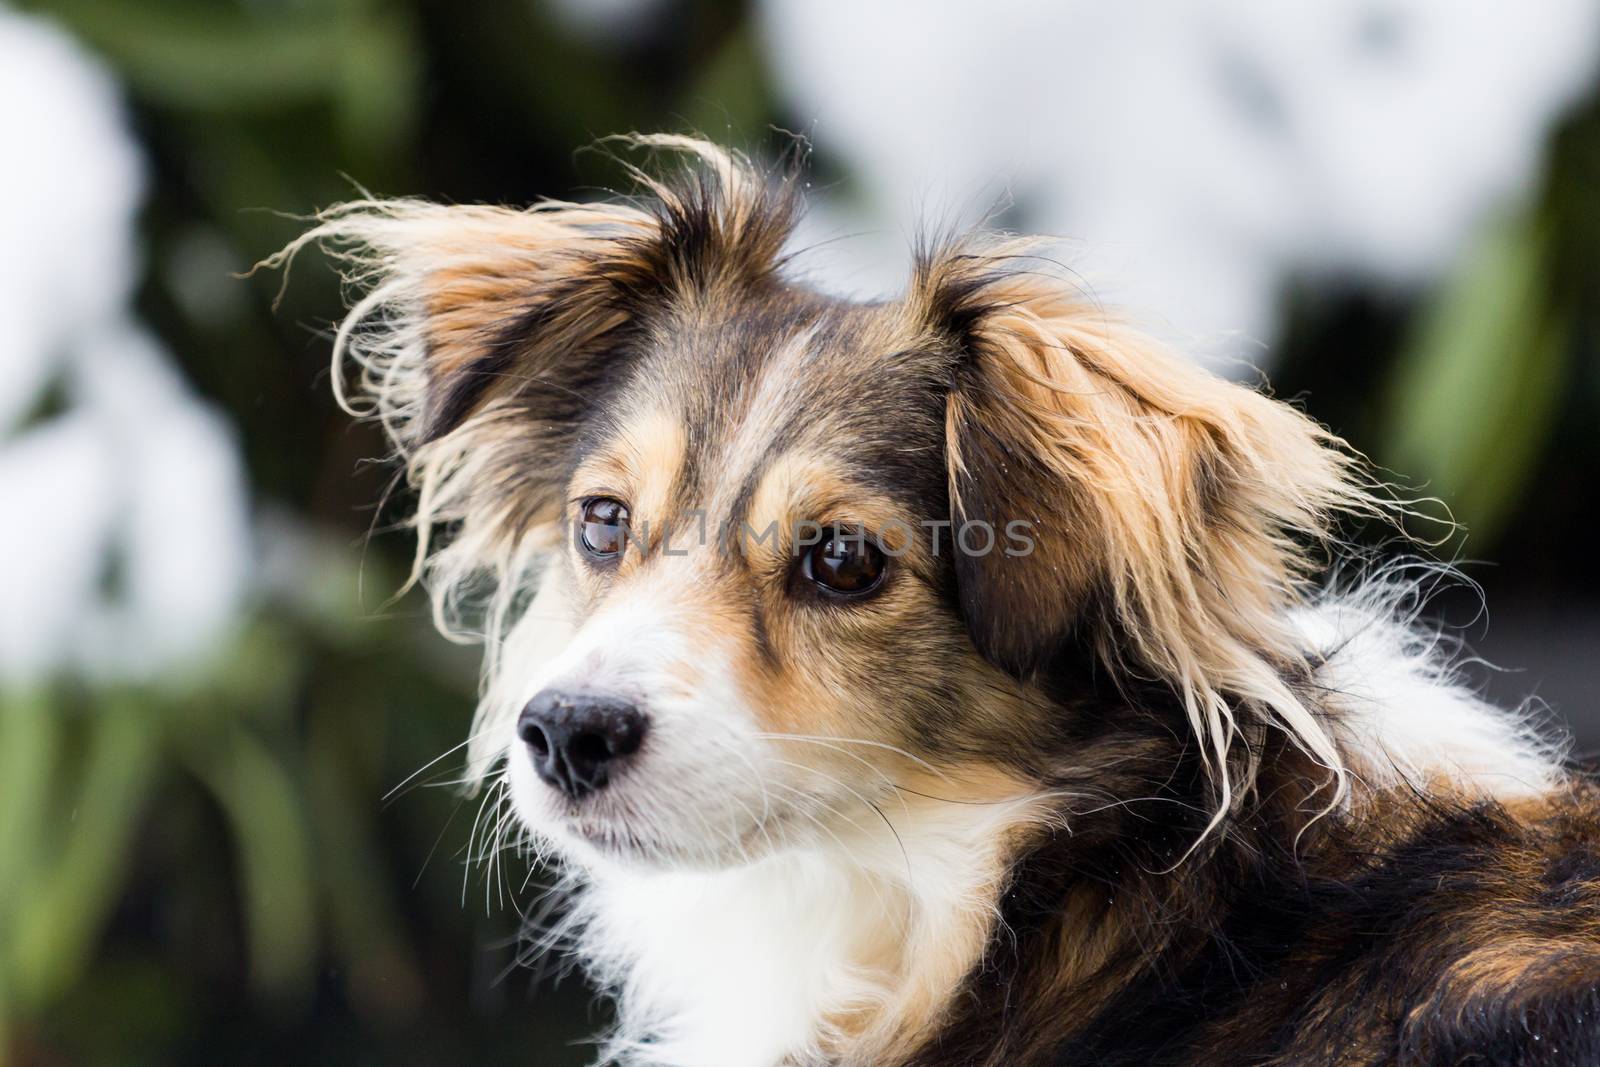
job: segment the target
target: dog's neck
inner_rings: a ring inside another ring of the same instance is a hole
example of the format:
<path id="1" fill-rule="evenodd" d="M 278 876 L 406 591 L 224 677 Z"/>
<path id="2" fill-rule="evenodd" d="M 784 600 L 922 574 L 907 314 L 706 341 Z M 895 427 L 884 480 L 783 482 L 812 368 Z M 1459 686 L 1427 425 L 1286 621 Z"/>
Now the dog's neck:
<path id="1" fill-rule="evenodd" d="M 630 1044 L 649 1038 L 635 1058 L 641 1063 L 722 1067 L 818 1062 L 860 1064 L 896 1062 L 925 1037 L 986 947 L 1018 835 L 1047 814 L 1040 797 L 1021 794 L 959 805 L 916 797 L 884 810 L 887 821 L 861 827 L 826 844 L 788 850 L 737 868 L 718 871 L 650 871 L 606 865 L 591 868 L 578 903 L 584 922 L 581 950 L 592 971 L 619 995 L 621 1023 L 614 1048 L 627 1063 Z"/>

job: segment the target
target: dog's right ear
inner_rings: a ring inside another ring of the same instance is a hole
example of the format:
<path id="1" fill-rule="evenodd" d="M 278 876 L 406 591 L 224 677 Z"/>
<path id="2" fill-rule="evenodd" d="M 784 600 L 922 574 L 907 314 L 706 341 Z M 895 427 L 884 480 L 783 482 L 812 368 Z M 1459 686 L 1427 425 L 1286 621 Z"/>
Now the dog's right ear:
<path id="1" fill-rule="evenodd" d="M 443 205 L 417 200 L 363 200 L 326 210 L 311 229 L 266 264 L 285 265 L 304 245 L 317 244 L 337 263 L 354 298 L 334 345 L 335 388 L 345 409 L 381 420 L 420 494 L 419 523 L 487 520 L 512 539 L 560 519 L 566 456 L 593 408 L 625 373 L 651 318 L 666 314 L 697 290 L 758 282 L 776 271 L 795 208 L 783 185 L 767 185 L 745 158 L 689 138 L 632 137 L 633 144 L 685 153 L 694 163 L 679 182 L 663 182 L 633 171 L 648 196 L 636 204 L 543 202 L 529 209 Z"/>
<path id="2" fill-rule="evenodd" d="M 455 207 L 408 202 L 346 205 L 321 225 L 325 243 L 371 263 L 376 255 L 382 278 L 356 307 L 339 338 L 368 373 L 364 388 L 375 401 L 407 404 L 399 445 L 419 448 L 443 438 L 498 401 L 516 397 L 523 411 L 560 426 L 578 414 L 615 357 L 618 338 L 638 306 L 661 285 L 643 251 L 657 237 L 656 219 L 616 205 L 585 206 L 547 203 L 528 211 L 476 206 Z M 405 369 L 418 371 L 411 395 L 384 397 L 384 390 L 399 384 L 397 379 L 380 377 Z M 386 350 L 359 343 L 379 340 Z"/>

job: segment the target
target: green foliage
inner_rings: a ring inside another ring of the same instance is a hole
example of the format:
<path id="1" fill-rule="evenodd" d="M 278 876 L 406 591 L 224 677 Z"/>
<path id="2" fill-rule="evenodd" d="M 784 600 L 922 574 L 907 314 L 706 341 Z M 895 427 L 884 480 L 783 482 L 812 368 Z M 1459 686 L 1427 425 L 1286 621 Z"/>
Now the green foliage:
<path id="1" fill-rule="evenodd" d="M 70 762 L 63 758 L 68 738 L 55 708 L 42 698 L 7 701 L 0 741 L 16 743 L 24 757 L 40 760 L 29 768 L 16 795 L 6 797 L 18 805 L 5 840 L 4 863 L 18 875 L 4 899 L 9 906 L 3 927 L 9 931 L 3 987 L 25 1008 L 35 1008 L 60 992 L 84 964 L 115 892 L 133 842 L 133 830 L 156 767 L 155 741 L 135 700 L 110 697 L 74 731 L 83 754 Z"/>
<path id="2" fill-rule="evenodd" d="M 315 677 L 319 660 L 377 660 L 380 640 L 402 646 L 423 636 L 372 622 L 369 648 L 340 647 L 328 642 L 342 627 L 279 609 L 265 611 L 223 651 L 213 669 L 179 687 L 141 686 L 90 690 L 66 682 L 27 694 L 0 696 L 0 1016 L 35 1013 L 65 993 L 89 965 L 131 867 L 141 867 L 141 878 L 180 879 L 189 874 L 189 852 L 225 845 L 238 876 L 238 921 L 251 985 L 271 1002 L 303 1001 L 311 989 L 322 952 L 326 926 L 338 945 L 366 953 L 378 942 L 395 981 L 417 982 L 389 886 L 361 873 L 382 869 L 385 863 L 372 820 L 378 771 L 370 765 L 345 787 L 353 769 L 336 730 L 320 725 L 302 737 L 297 704 L 310 700 L 316 713 L 338 716 Z M 181 837 L 171 868 L 147 859 L 134 863 L 134 851 L 156 836 L 177 805 L 198 803 L 220 815 L 222 841 Z M 401 673 L 413 695 L 444 695 L 465 706 L 471 699 L 460 665 L 413 657 Z M 372 788 L 366 803 L 346 795 L 327 796 L 330 781 L 338 788 Z"/>
<path id="3" fill-rule="evenodd" d="M 1465 531 L 1474 555 L 1498 547 L 1537 479 L 1541 463 L 1596 460 L 1592 434 L 1576 456 L 1552 457 L 1552 448 L 1567 423 L 1594 420 L 1600 397 L 1583 394 L 1583 381 L 1597 381 L 1595 355 L 1600 349 L 1600 272 L 1600 125 L 1600 101 L 1592 100 L 1554 137 L 1543 185 L 1522 209 L 1489 225 L 1423 309 L 1389 369 L 1384 390 L 1384 419 L 1376 434 L 1376 452 L 1382 463 L 1446 502 Z"/>
<path id="4" fill-rule="evenodd" d="M 1490 228 L 1422 317 L 1415 339 L 1397 361 L 1390 381 L 1388 441 L 1383 454 L 1393 468 L 1427 478 L 1425 491 L 1444 500 L 1475 543 L 1492 543 L 1515 504 L 1552 430 L 1570 349 L 1570 328 L 1562 315 L 1545 302 L 1547 245 L 1535 220 L 1524 214 Z"/>

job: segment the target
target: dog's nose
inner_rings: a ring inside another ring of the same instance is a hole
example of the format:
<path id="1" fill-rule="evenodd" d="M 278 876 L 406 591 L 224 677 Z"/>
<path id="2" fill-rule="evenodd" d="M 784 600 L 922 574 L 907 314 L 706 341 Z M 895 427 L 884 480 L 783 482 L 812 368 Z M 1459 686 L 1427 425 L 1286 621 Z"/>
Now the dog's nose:
<path id="1" fill-rule="evenodd" d="M 518 722 L 518 735 L 528 747 L 538 777 L 575 800 L 606 785 L 620 763 L 639 749 L 647 727 L 647 719 L 636 707 L 623 701 L 547 690 L 536 695 L 523 710 Z"/>

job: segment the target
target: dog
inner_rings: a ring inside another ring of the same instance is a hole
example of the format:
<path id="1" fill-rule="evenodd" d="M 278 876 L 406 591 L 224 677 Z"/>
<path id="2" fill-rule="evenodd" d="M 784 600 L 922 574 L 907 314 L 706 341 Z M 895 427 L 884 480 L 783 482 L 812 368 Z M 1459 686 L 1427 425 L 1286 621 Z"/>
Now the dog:
<path id="1" fill-rule="evenodd" d="M 1025 240 L 979 235 L 923 243 L 899 300 L 854 304 L 802 285 L 785 251 L 801 208 L 796 176 L 691 137 L 635 137 L 636 144 L 682 157 L 681 173 L 635 168 L 639 197 L 602 203 L 541 202 L 528 210 L 369 199 L 329 209 L 273 263 L 317 243 L 338 262 L 356 298 L 333 343 L 340 401 L 383 424 L 416 493 L 417 567 L 443 629 L 486 641 L 484 688 L 468 751 L 470 774 L 513 810 L 518 840 L 564 872 L 564 911 L 536 936 L 577 959 L 619 1005 L 603 1060 L 688 1067 L 1459 1064 L 1600 1064 L 1600 802 L 1557 738 L 1526 714 L 1492 707 L 1455 679 L 1442 638 L 1419 623 L 1414 584 L 1395 571 L 1325 584 L 1347 516 L 1391 517 L 1398 506 L 1347 445 L 1291 406 L 1203 371 L 1100 307 Z"/>

